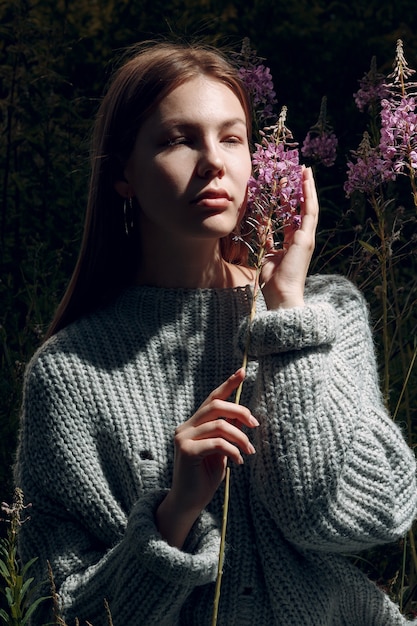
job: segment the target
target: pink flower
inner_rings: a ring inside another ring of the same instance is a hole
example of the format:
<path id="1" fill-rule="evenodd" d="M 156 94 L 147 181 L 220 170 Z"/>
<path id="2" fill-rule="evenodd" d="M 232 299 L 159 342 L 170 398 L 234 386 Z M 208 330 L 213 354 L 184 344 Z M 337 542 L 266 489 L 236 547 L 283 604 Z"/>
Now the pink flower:
<path id="1" fill-rule="evenodd" d="M 367 194 L 372 193 L 378 186 L 386 181 L 395 179 L 395 173 L 387 163 L 387 161 L 379 156 L 377 150 L 373 154 L 369 154 L 366 158 L 358 157 L 355 163 L 351 162 L 347 162 L 348 170 L 348 178 L 344 185 L 344 190 L 347 196 L 350 196 L 355 190 Z"/>
<path id="2" fill-rule="evenodd" d="M 249 40 L 245 37 L 240 54 L 235 55 L 241 66 L 238 71 L 251 97 L 253 103 L 255 143 L 256 149 L 252 156 L 253 174 L 248 182 L 248 199 L 246 215 L 246 223 L 250 227 L 245 240 L 252 252 L 263 254 L 265 247 L 266 226 L 269 235 L 273 235 L 285 225 L 289 224 L 300 227 L 299 204 L 303 200 L 302 185 L 302 168 L 299 162 L 299 153 L 291 133 L 285 124 L 287 108 L 283 107 L 274 126 L 265 127 L 265 121 L 273 116 L 273 107 L 276 103 L 275 94 L 270 70 L 250 47 Z"/>
<path id="3" fill-rule="evenodd" d="M 381 104 L 381 129 L 380 150 L 383 157 L 392 162 L 392 166 L 397 173 L 403 173 L 407 166 L 415 168 L 415 155 L 417 147 L 417 101 L 415 97 L 404 95 L 398 103 L 395 99 L 384 99 Z"/>
<path id="4" fill-rule="evenodd" d="M 366 107 L 372 106 L 373 104 L 378 103 L 389 94 L 388 86 L 385 83 L 385 79 L 384 75 L 378 72 L 376 66 L 376 57 L 373 57 L 371 61 L 371 65 L 370 69 L 359 82 L 360 86 L 359 90 L 354 95 L 355 103 L 360 111 L 364 111 Z"/>
<path id="5" fill-rule="evenodd" d="M 388 90 L 385 84 L 381 83 L 382 84 L 377 85 L 362 87 L 354 95 L 354 99 L 358 109 L 362 112 L 366 109 L 365 108 L 375 103 L 380 102 L 383 98 L 387 96 Z"/>
<path id="6" fill-rule="evenodd" d="M 391 161 L 382 153 L 379 147 L 372 147 L 369 135 L 366 131 L 357 151 L 352 153 L 356 161 L 348 161 L 347 166 L 348 166 L 347 179 L 344 185 L 344 189 L 347 196 L 350 196 L 355 190 L 366 194 L 370 194 L 381 184 L 389 180 L 395 180 L 396 174 Z"/>
<path id="7" fill-rule="evenodd" d="M 301 150 L 303 157 L 310 158 L 318 162 L 327 167 L 333 166 L 336 159 L 338 140 L 336 136 L 333 132 L 322 132 L 324 133 L 314 135 L 313 131 L 309 131 L 303 143 Z"/>
<path id="8" fill-rule="evenodd" d="M 381 101 L 380 122 L 381 120 L 379 143 L 371 147 L 370 137 L 366 132 L 357 152 L 353 152 L 356 162 L 348 162 L 348 178 L 344 187 L 348 196 L 355 190 L 370 194 L 379 185 L 390 180 L 395 180 L 398 175 L 407 175 L 414 181 L 417 168 L 417 96 L 415 92 L 417 84 L 411 80 L 416 70 L 410 69 L 404 56 L 402 40 L 398 40 L 397 44 L 394 71 L 388 76 L 388 80 L 384 87 L 385 93 Z M 375 63 L 373 59 L 373 64 L 364 84 L 369 87 L 368 92 L 371 93 L 370 84 L 377 88 Z M 379 85 L 382 91 L 382 84 L 380 80 Z"/>
<path id="9" fill-rule="evenodd" d="M 290 222 L 299 225 L 298 208 L 303 199 L 302 184 L 302 167 L 299 163 L 299 153 L 297 149 L 288 147 L 283 143 L 275 143 L 270 136 L 264 138 L 261 144 L 257 144 L 253 159 L 254 176 L 249 180 L 248 195 L 248 214 L 252 220 L 258 220 L 260 224 L 265 222 L 271 213 L 278 226 Z"/>
<path id="10" fill-rule="evenodd" d="M 273 107 L 276 102 L 275 98 L 276 94 L 274 90 L 270 69 L 262 64 L 254 65 L 251 64 L 246 67 L 241 67 L 238 72 L 248 91 L 251 97 L 254 109 L 256 109 L 260 119 L 266 119 L 272 116 L 273 112 Z"/>
<path id="11" fill-rule="evenodd" d="M 257 121 L 262 123 L 273 115 L 273 108 L 276 104 L 276 96 L 271 73 L 269 68 L 262 63 L 263 59 L 257 56 L 256 51 L 251 49 L 249 38 L 244 38 L 240 54 L 234 54 L 240 66 L 238 72 L 251 98 L 255 116 Z"/>
<path id="12" fill-rule="evenodd" d="M 304 157 L 312 159 L 321 164 L 327 167 L 331 167 L 335 163 L 337 152 L 338 140 L 327 118 L 327 98 L 325 95 L 321 101 L 319 117 L 315 125 L 311 127 L 303 143 L 301 150 Z"/>

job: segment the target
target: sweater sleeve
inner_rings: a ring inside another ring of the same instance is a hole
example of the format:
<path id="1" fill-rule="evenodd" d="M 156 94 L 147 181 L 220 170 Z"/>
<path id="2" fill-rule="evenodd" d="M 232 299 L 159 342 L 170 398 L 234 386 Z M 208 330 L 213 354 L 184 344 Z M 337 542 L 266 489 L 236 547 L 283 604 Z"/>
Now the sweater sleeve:
<path id="1" fill-rule="evenodd" d="M 20 549 L 23 563 L 35 556 L 39 558 L 33 567 L 38 582 L 47 580 L 47 559 L 50 563 L 66 622 L 73 624 L 77 617 L 81 623 L 106 624 L 104 598 L 108 601 L 115 626 L 138 623 L 171 626 L 178 623 L 181 609 L 189 594 L 198 586 L 213 582 L 216 576 L 219 541 L 219 532 L 214 518 L 205 510 L 196 522 L 182 551 L 170 546 L 160 536 L 154 521 L 155 510 L 166 492 L 158 477 L 157 467 L 134 478 L 139 485 L 136 503 L 130 511 L 115 496 L 116 490 L 109 482 L 106 471 L 93 431 L 85 414 L 82 394 L 72 393 L 64 386 L 75 383 L 66 377 L 65 382 L 50 377 L 50 366 L 40 357 L 33 362 L 28 371 L 25 388 L 24 411 L 15 481 L 23 490 L 26 500 L 32 503 L 31 519 L 23 525 L 20 535 Z M 42 605 L 43 613 L 36 616 L 36 624 L 50 622 L 49 607 Z M 38 592 L 49 596 L 49 584 Z"/>
<path id="2" fill-rule="evenodd" d="M 251 498 L 253 514 L 259 525 L 273 523 L 286 539 L 302 548 L 319 551 L 348 551 L 394 540 L 404 534 L 411 524 L 416 512 L 416 491 L 415 460 L 400 431 L 387 414 L 381 397 L 367 307 L 361 294 L 345 279 L 334 277 L 310 279 L 307 302 L 304 308 L 263 312 L 254 320 L 250 332 L 250 358 L 254 360 L 248 370 L 248 383 L 253 383 L 246 402 L 261 423 L 253 441 L 257 452 L 251 460 Z M 246 330 L 243 326 L 239 340 L 242 348 Z"/>

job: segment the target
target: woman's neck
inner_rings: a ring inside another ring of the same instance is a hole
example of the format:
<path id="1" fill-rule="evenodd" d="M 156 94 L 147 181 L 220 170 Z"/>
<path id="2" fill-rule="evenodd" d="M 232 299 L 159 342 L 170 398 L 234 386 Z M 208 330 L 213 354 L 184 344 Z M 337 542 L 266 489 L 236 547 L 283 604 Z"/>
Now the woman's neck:
<path id="1" fill-rule="evenodd" d="M 154 251 L 153 255 L 144 254 L 145 260 L 139 269 L 137 276 L 137 284 L 170 288 L 226 288 L 244 286 L 253 282 L 254 276 L 253 270 L 226 262 L 221 255 L 219 241 L 214 245 L 210 245 L 206 242 L 196 242 L 194 246 L 179 247 L 175 250 L 165 247 L 161 250 Z"/>

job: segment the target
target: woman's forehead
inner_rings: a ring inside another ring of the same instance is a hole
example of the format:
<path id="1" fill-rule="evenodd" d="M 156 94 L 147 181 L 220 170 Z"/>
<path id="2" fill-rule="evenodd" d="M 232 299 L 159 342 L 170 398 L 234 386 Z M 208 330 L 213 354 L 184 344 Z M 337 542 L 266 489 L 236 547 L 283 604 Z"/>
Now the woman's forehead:
<path id="1" fill-rule="evenodd" d="M 184 120 L 190 117 L 202 117 L 209 116 L 220 120 L 224 120 L 227 124 L 240 122 L 247 123 L 246 114 L 238 97 L 229 86 L 217 79 L 205 76 L 198 76 L 186 81 L 169 92 L 161 101 L 155 109 L 152 117 L 175 121 Z"/>

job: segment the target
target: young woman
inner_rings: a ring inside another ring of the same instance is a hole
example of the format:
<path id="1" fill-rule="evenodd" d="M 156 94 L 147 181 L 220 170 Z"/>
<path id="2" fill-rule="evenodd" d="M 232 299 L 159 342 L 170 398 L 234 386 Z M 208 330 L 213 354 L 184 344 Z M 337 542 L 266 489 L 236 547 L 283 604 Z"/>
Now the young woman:
<path id="1" fill-rule="evenodd" d="M 231 462 L 231 493 L 226 554 L 218 621 L 219 625 L 388 626 L 405 623 L 396 606 L 342 555 L 401 537 L 410 526 L 416 511 L 415 461 L 400 432 L 383 410 L 365 302 L 356 289 L 342 277 L 306 276 L 314 246 L 318 207 L 312 173 L 305 169 L 301 229 L 287 235 L 286 254 L 271 250 L 262 272 L 256 318 L 250 326 L 249 361 L 245 372 L 240 365 L 249 330 L 254 271 L 245 265 L 245 248 L 233 242 L 233 232 L 243 218 L 251 162 L 248 142 L 251 114 L 248 98 L 234 68 L 218 52 L 206 48 L 165 43 L 142 47 L 117 73 L 99 111 L 94 136 L 91 184 L 84 239 L 77 268 L 45 343 L 31 361 L 27 371 L 16 481 L 32 505 L 31 520 L 21 528 L 22 559 L 37 556 L 37 580 L 46 580 L 49 560 L 67 622 L 105 624 L 104 598 L 108 601 L 115 626 L 185 626 L 210 624 L 219 550 L 225 466 Z M 244 378 L 241 405 L 229 401 Z M 35 624 L 48 622 L 46 603 Z"/>

